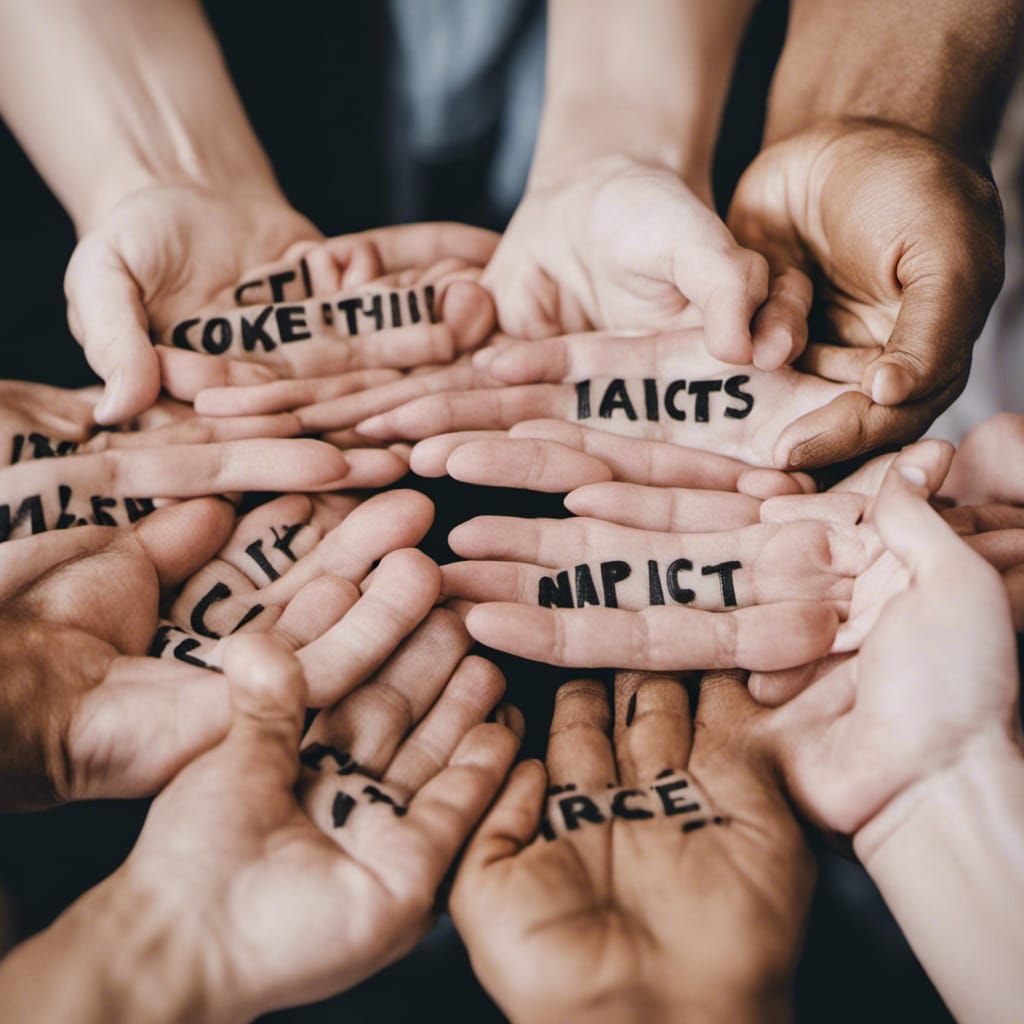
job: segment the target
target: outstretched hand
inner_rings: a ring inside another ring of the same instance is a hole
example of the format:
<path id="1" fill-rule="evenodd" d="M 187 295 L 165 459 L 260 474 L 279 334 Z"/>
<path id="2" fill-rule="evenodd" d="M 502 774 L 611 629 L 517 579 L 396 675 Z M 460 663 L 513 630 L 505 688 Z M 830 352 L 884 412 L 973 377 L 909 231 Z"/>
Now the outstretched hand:
<path id="1" fill-rule="evenodd" d="M 116 991 L 116 1015 L 129 1020 L 248 1020 L 279 1007 L 323 998 L 367 977 L 409 950 L 428 928 L 440 883 L 464 840 L 499 788 L 519 746 L 516 733 L 501 724 L 482 724 L 503 689 L 500 674 L 479 659 L 443 658 L 429 665 L 440 637 L 415 635 L 363 695 L 399 685 L 417 707 L 412 721 L 396 721 L 390 753 L 377 752 L 379 772 L 357 767 L 339 751 L 312 744 L 299 754 L 307 698 L 300 663 L 267 637 L 236 637 L 225 653 L 227 732 L 218 745 L 184 768 L 154 802 L 133 853 L 116 873 L 77 903 L 44 933 L 21 946 L 3 963 L 5 1010 L 13 999 L 18 1020 L 38 1019 L 32 1004 L 17 1006 L 58 956 L 71 974 L 46 1003 L 52 1009 L 64 999 L 95 992 L 95 1006 L 105 1006 Z M 331 713 L 335 738 L 349 740 L 347 729 L 372 726 L 342 705 Z M 111 967 L 127 958 L 136 966 L 128 975 Z M 402 745 L 402 733 L 422 716 L 422 722 Z M 384 715 L 398 707 L 382 693 Z M 449 628 L 445 640 L 460 646 Z M 368 695 L 359 702 L 369 716 Z"/>
<path id="2" fill-rule="evenodd" d="M 622 672 L 616 676 L 613 713 L 601 684 L 583 679 L 564 685 L 557 694 L 545 769 L 536 761 L 519 765 L 468 847 L 457 874 L 449 905 L 478 977 L 512 1021 L 678 1021 L 682 1008 L 699 1005 L 703 1015 L 733 1021 L 786 1019 L 791 973 L 796 959 L 813 879 L 812 861 L 763 751 L 747 729 L 757 710 L 740 681 L 727 673 L 705 674 L 693 722 L 686 690 L 677 676 Z"/>

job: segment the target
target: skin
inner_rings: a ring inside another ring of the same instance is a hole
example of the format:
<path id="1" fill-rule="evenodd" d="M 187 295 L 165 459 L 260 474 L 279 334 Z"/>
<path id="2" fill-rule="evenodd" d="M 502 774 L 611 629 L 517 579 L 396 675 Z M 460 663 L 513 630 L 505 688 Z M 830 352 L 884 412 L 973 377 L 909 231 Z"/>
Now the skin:
<path id="1" fill-rule="evenodd" d="M 788 1020 L 789 987 L 813 883 L 813 863 L 762 747 L 747 730 L 757 711 L 739 680 L 726 673 L 706 673 L 693 721 L 686 692 L 678 676 L 622 672 L 616 676 L 613 715 L 603 685 L 586 679 L 567 683 L 557 693 L 545 767 L 533 760 L 518 766 L 463 857 L 451 896 L 451 911 L 479 979 L 512 1022 Z M 644 790 L 666 769 L 684 773 L 728 822 L 683 833 L 679 817 L 587 822 L 549 842 L 538 834 L 547 783 L 608 800 L 608 785 Z"/>
<path id="2" fill-rule="evenodd" d="M 483 278 L 495 296 L 501 329 L 518 337 L 543 338 L 574 331 L 626 328 L 665 331 L 702 324 L 710 340 L 742 361 L 750 348 L 754 313 L 765 300 L 775 309 L 766 260 L 736 242 L 714 212 L 711 191 L 711 160 L 735 58 L 751 6 L 750 0 L 736 0 L 710 5 L 692 0 L 655 0 L 642 10 L 608 1 L 558 0 L 550 5 L 544 110 L 527 189 Z"/>
<path id="3" fill-rule="evenodd" d="M 78 1020 L 243 1021 L 282 1006 L 319 999 L 358 982 L 406 952 L 428 928 L 438 887 L 457 851 L 498 790 L 519 745 L 516 732 L 482 719 L 503 690 L 500 674 L 480 659 L 466 659 L 417 682 L 402 674 L 405 685 L 418 695 L 420 724 L 402 745 L 409 720 L 396 720 L 393 753 L 372 776 L 337 775 L 330 760 L 318 771 L 298 765 L 306 697 L 299 662 L 267 637 L 239 637 L 230 645 L 225 661 L 229 727 L 223 741 L 185 768 L 155 801 L 133 854 L 113 876 L 80 900 L 48 930 L 20 947 L 0 967 L 0 1002 L 21 1020 L 53 1020 L 73 1012 Z M 341 829 L 334 825 L 330 809 L 336 793 L 374 783 L 386 788 L 408 811 L 399 817 L 387 803 L 362 800 Z M 330 713 L 328 725 L 340 740 L 348 724 L 344 703 Z M 73 967 L 60 986 L 46 983 L 57 961 Z M 417 758 L 419 739 L 432 743 L 433 760 Z M 416 633 L 395 657 L 404 659 L 421 640 Z M 134 965 L 128 973 L 113 967 L 114 961 Z M 396 709 L 381 697 L 385 716 Z"/>
<path id="4" fill-rule="evenodd" d="M 1003 280 L 1003 232 L 1000 202 L 990 178 L 943 144 L 905 127 L 842 119 L 819 123 L 765 148 L 740 179 L 728 218 L 736 237 L 766 254 L 775 269 L 821 282 L 816 297 L 825 328 L 805 354 L 802 366 L 826 379 L 859 384 L 821 409 L 797 420 L 779 439 L 776 462 L 781 468 L 815 468 L 916 439 L 962 390 L 970 367 L 970 352 Z M 755 361 L 770 369 L 798 356 L 806 343 L 806 334 L 783 331 Z"/>
<path id="5" fill-rule="evenodd" d="M 20 537 L 50 529 L 87 525 L 127 525 L 150 507 L 137 504 L 151 497 L 158 507 L 188 497 L 272 489 L 326 491 L 349 485 L 378 487 L 400 477 L 405 460 L 391 451 L 352 452 L 349 457 L 321 441 L 302 439 L 251 439 L 204 443 L 168 444 L 165 432 L 152 447 L 116 446 L 18 463 L 0 470 L 0 503 L 8 510 L 7 537 Z M 30 514 L 33 496 L 40 496 L 42 517 Z"/>
<path id="6" fill-rule="evenodd" d="M 661 396 L 674 380 L 726 379 L 737 375 L 738 370 L 709 356 L 700 330 L 628 338 L 601 334 L 586 334 L 546 340 L 543 346 L 525 343 L 477 356 L 489 373 L 513 387 L 429 395 L 359 423 L 357 432 L 373 438 L 416 440 L 448 432 L 503 427 L 538 418 L 578 419 L 576 382 L 591 381 L 591 414 L 583 425 L 622 436 L 669 443 L 719 453 L 755 466 L 772 467 L 778 460 L 778 440 L 793 419 L 830 401 L 850 388 L 787 368 L 770 373 L 744 366 L 742 388 L 754 396 L 754 404 L 747 416 L 725 417 L 726 407 L 742 405 L 721 391 L 708 396 L 710 422 L 696 422 L 695 397 L 684 393 L 676 403 L 687 418 L 670 418 L 662 408 L 658 421 L 644 419 L 643 378 L 654 378 Z M 625 379 L 638 416 L 632 421 L 620 410 L 606 418 L 598 414 L 604 389 L 612 379 Z"/>
<path id="7" fill-rule="evenodd" d="M 204 668 L 146 657 L 164 605 L 179 585 L 211 561 L 223 545 L 228 555 L 234 518 L 229 504 L 206 498 L 161 509 L 130 527 L 83 527 L 10 542 L 0 549 L 3 584 L 0 602 L 8 680 L 0 713 L 3 732 L 2 804 L 8 809 L 24 809 L 84 798 L 144 795 L 161 786 L 192 758 L 221 739 L 230 720 L 224 677 Z M 310 679 L 310 699 L 319 706 L 329 704 L 364 679 L 429 611 L 439 594 L 439 572 L 430 559 L 405 547 L 418 541 L 429 525 L 432 510 L 425 498 L 410 492 L 392 492 L 367 502 L 344 522 L 280 580 L 268 603 L 281 608 L 272 630 L 295 649 Z M 371 581 L 364 579 L 376 560 L 382 559 Z M 385 509 L 398 518 L 377 519 Z"/>
<path id="8" fill-rule="evenodd" d="M 909 577 L 909 586 L 886 603 L 858 654 L 822 666 L 811 686 L 781 709 L 763 714 L 760 727 L 778 756 L 788 791 L 802 813 L 826 830 L 852 836 L 855 850 L 878 885 L 919 958 L 958 1020 L 1011 1021 L 1021 1003 L 1020 975 L 1013 951 L 1020 949 L 1019 922 L 1005 917 L 1006 900 L 1020 887 L 1019 865 L 1024 854 L 1024 766 L 1019 723 L 1017 657 L 1009 600 L 996 570 L 968 548 L 927 504 L 928 480 L 934 470 L 934 451 L 916 445 L 900 455 L 885 479 L 871 516 L 877 531 Z"/>
<path id="9" fill-rule="evenodd" d="M 206 345 L 214 345 L 215 359 L 259 363 L 277 377 L 300 378 L 339 374 L 369 387 L 378 382 L 380 369 L 446 364 L 462 352 L 475 347 L 490 333 L 494 322 L 492 301 L 478 283 L 479 265 L 453 255 L 418 267 L 409 261 L 447 244 L 453 252 L 487 253 L 491 234 L 464 226 L 442 223 L 407 226 L 332 238 L 317 244 L 296 246 L 279 264 L 250 269 L 235 286 L 154 332 L 157 341 L 176 348 L 163 359 L 170 367 L 188 349 L 188 359 L 209 367 Z M 438 235 L 428 247 L 419 237 L 426 231 Z M 372 240 L 396 234 L 381 248 Z M 344 302 L 358 302 L 358 308 L 344 313 Z M 381 321 L 371 312 L 379 302 Z"/>

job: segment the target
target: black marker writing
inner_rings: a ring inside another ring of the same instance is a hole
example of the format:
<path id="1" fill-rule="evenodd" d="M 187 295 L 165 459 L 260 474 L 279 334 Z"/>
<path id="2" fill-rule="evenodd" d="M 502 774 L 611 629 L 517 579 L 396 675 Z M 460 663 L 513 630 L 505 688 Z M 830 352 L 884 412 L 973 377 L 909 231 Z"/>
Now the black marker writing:
<path id="1" fill-rule="evenodd" d="M 35 432 L 27 434 L 14 434 L 12 441 L 12 451 L 10 463 L 15 464 L 22 460 L 27 461 L 44 458 L 59 457 L 75 453 L 80 445 L 76 441 L 54 439 Z"/>
<path id="2" fill-rule="evenodd" d="M 578 793 L 574 785 L 554 787 L 549 791 L 546 813 L 539 830 L 546 840 L 553 841 L 560 836 L 591 826 L 607 824 L 615 820 L 632 822 L 679 817 L 683 819 L 682 830 L 687 833 L 709 824 L 726 824 L 726 819 L 714 813 L 710 801 L 691 778 L 670 769 L 667 774 L 661 773 L 655 782 L 646 786 L 625 787 L 611 786 L 600 792 Z M 572 790 L 571 795 L 565 795 L 565 790 Z"/>
<path id="3" fill-rule="evenodd" d="M 280 346 L 312 339 L 318 331 L 344 338 L 422 322 L 425 316 L 430 323 L 438 322 L 434 304 L 434 288 L 428 284 L 421 289 L 375 291 L 352 297 L 327 301 L 256 307 L 227 315 L 204 319 L 193 317 L 178 323 L 171 332 L 172 345 L 180 348 L 217 355 L 240 349 L 244 352 L 272 352 Z"/>
<path id="4" fill-rule="evenodd" d="M 137 521 L 155 510 L 155 500 L 150 498 L 116 498 L 94 494 L 85 501 L 86 508 L 80 508 L 76 502 L 73 489 L 69 485 L 60 484 L 55 493 L 29 495 L 16 504 L 0 503 L 0 542 L 8 540 L 16 533 L 37 534 L 52 529 L 65 529 L 75 526 L 93 525 L 114 526 Z"/>
<path id="5" fill-rule="evenodd" d="M 741 419 L 749 415 L 754 406 L 754 396 L 742 387 L 750 381 L 749 375 L 735 375 L 724 379 L 714 378 L 688 381 L 682 378 L 668 382 L 659 398 L 660 381 L 652 378 L 642 378 L 639 382 L 642 388 L 642 403 L 638 402 L 629 389 L 636 389 L 637 381 L 617 378 L 611 380 L 605 385 L 598 404 L 598 417 L 608 419 L 620 414 L 632 422 L 639 418 L 638 407 L 642 408 L 644 418 L 649 421 L 659 421 L 662 409 L 668 417 L 677 421 L 686 421 L 690 415 L 695 423 L 711 423 L 713 411 L 731 419 Z M 575 384 L 577 404 L 577 420 L 586 420 L 592 416 L 592 381 L 586 380 Z M 713 402 L 711 396 L 723 391 L 730 398 L 738 400 L 741 404 L 722 407 L 720 402 Z"/>
<path id="6" fill-rule="evenodd" d="M 541 576 L 538 582 L 538 604 L 542 607 L 567 608 L 603 605 L 612 608 L 619 607 L 618 585 L 632 576 L 632 567 L 624 560 L 610 560 L 598 564 L 601 586 L 600 595 L 590 565 L 585 563 L 575 566 L 572 571 L 563 570 L 552 576 Z M 650 606 L 666 605 L 666 593 L 673 603 L 684 605 L 693 603 L 697 598 L 696 590 L 683 585 L 682 575 L 697 572 L 694 563 L 687 558 L 676 558 L 663 569 L 656 560 L 647 560 L 647 587 Z M 719 579 L 723 607 L 735 607 L 738 603 L 733 575 L 743 568 L 740 561 L 733 560 L 700 567 L 700 576 L 715 576 Z"/>

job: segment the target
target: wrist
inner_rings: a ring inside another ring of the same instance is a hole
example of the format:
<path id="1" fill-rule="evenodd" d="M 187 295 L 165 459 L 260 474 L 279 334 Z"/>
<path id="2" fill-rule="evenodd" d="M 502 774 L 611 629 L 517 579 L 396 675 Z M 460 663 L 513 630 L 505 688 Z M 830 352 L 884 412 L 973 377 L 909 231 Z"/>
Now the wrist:
<path id="1" fill-rule="evenodd" d="M 702 198 L 711 198 L 711 170 L 716 124 L 698 124 L 677 110 L 647 110 L 639 118 L 636 105 L 627 98 L 576 96 L 551 100 L 543 118 L 527 190 L 549 187 L 577 175 L 590 166 L 612 161 L 662 168 L 676 175 Z"/>
<path id="2" fill-rule="evenodd" d="M 908 787 L 891 799 L 858 830 L 853 838 L 855 852 L 868 872 L 873 875 L 884 867 L 887 871 L 902 862 L 905 854 L 912 859 L 915 850 L 926 850 L 932 841 L 942 845 L 970 831 L 973 825 L 981 829 L 997 823 L 1002 811 L 1021 806 L 1024 795 L 1024 752 L 1016 738 L 1005 733 L 995 733 L 977 739 L 956 761 Z M 958 822 L 952 830 L 950 822 Z"/>
<path id="3" fill-rule="evenodd" d="M 266 161 L 255 161 L 244 168 L 234 166 L 232 162 L 212 156 L 208 159 L 194 151 L 191 155 L 181 154 L 181 159 L 169 155 L 159 160 L 138 158 L 134 153 L 125 155 L 101 176 L 69 200 L 67 205 L 79 238 L 121 201 L 136 193 L 158 188 L 186 187 L 225 193 L 236 199 L 250 197 L 256 202 L 288 204 L 267 164 L 263 169 L 257 165 Z"/>
<path id="4" fill-rule="evenodd" d="M 187 907 L 173 906 L 159 884 L 141 884 L 124 867 L 73 904 L 47 930 L 15 949 L 3 967 L 11 973 L 0 989 L 23 993 L 24 1010 L 16 1019 L 30 1021 L 73 1019 L 81 1024 L 144 1021 L 150 1024 L 226 1020 L 222 1007 L 215 1005 L 211 973 L 215 965 L 204 955 L 198 923 L 189 920 Z"/>

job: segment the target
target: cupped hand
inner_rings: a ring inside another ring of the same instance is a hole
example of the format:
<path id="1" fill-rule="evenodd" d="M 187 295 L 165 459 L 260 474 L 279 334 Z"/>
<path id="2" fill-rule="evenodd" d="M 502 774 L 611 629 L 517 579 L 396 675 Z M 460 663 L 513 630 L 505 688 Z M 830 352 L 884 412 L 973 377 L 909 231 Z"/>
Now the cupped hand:
<path id="1" fill-rule="evenodd" d="M 802 684 L 806 689 L 773 715 L 771 729 L 789 787 L 799 806 L 821 826 L 852 836 L 892 807 L 894 816 L 925 786 L 941 783 L 942 775 L 1018 735 L 1016 649 L 1008 597 L 997 570 L 958 537 L 926 500 L 945 457 L 935 442 L 909 447 L 894 461 L 871 511 L 872 522 L 907 582 L 881 598 L 877 619 L 856 655 L 839 655 L 818 664 Z"/>
<path id="2" fill-rule="evenodd" d="M 484 284 L 494 293 L 501 330 L 520 338 L 539 338 L 594 329 L 664 331 L 703 325 L 710 350 L 733 362 L 750 362 L 752 318 L 769 296 L 769 270 L 763 257 L 738 245 L 712 209 L 668 169 L 638 164 L 624 157 L 595 159 L 556 181 L 532 182 L 484 274 Z"/>
<path id="3" fill-rule="evenodd" d="M 319 239 L 319 233 L 311 223 L 292 209 L 276 190 L 235 190 L 230 193 L 192 186 L 156 186 L 129 194 L 85 233 L 70 260 L 65 280 L 70 327 L 93 369 L 107 382 L 104 398 L 95 409 L 98 423 L 115 424 L 142 412 L 155 401 L 161 386 L 161 368 L 151 340 L 191 311 L 218 302 L 227 302 L 245 269 L 280 258 L 293 246 Z"/>
<path id="4" fill-rule="evenodd" d="M 149 934 L 166 934 L 170 950 L 191 973 L 175 981 L 187 989 L 198 1020 L 247 1020 L 278 1007 L 316 1000 L 353 985 L 411 949 L 429 927 L 439 886 L 459 849 L 500 786 L 519 746 L 516 732 L 483 720 L 504 689 L 500 673 L 481 659 L 461 659 L 462 642 L 453 624 L 434 619 L 413 635 L 375 679 L 325 716 L 315 732 L 328 743 L 310 742 L 300 755 L 306 698 L 300 663 L 266 637 L 236 637 L 224 654 L 230 725 L 221 743 L 186 767 L 155 801 L 134 851 L 117 873 L 85 899 L 118 907 L 147 906 Z M 372 749 L 376 767 L 357 766 L 335 743 L 366 746 L 389 721 L 393 735 L 388 749 Z M 408 719 L 392 695 L 407 695 L 411 709 Z"/>
<path id="5" fill-rule="evenodd" d="M 228 708 L 223 680 L 200 659 L 159 660 L 145 656 L 153 649 L 161 605 L 171 603 L 176 586 L 192 577 L 171 614 L 181 617 L 193 593 L 188 624 L 200 624 L 205 639 L 220 626 L 215 589 L 231 560 L 253 557 L 232 544 L 233 510 L 226 502 L 206 498 L 158 510 L 130 527 L 87 527 L 9 542 L 0 548 L 0 613 L 8 684 L 0 713 L 3 735 L 2 803 L 9 807 L 35 807 L 76 799 L 147 794 L 164 783 L 188 760 L 217 741 L 226 729 Z M 395 550 L 420 539 L 433 514 L 426 499 L 410 492 L 390 492 L 366 503 L 361 525 L 351 515 L 285 573 L 286 552 L 264 555 L 282 573 L 274 591 L 264 591 L 266 613 L 252 619 L 252 628 L 269 629 L 296 648 L 311 677 L 314 699 L 330 704 L 372 672 L 431 609 L 441 586 L 437 567 L 417 551 Z M 264 526 L 284 512 L 286 528 L 302 521 L 303 508 L 276 508 L 243 521 L 234 540 L 247 539 L 254 521 Z M 202 592 L 202 568 L 213 560 L 214 585 Z M 358 589 L 376 559 L 383 559 L 361 598 Z M 166 652 L 173 658 L 180 645 L 164 637 Z M 281 500 L 301 504 L 309 500 L 301 497 Z M 376 520 L 385 510 L 391 523 Z"/>
<path id="6" fill-rule="evenodd" d="M 917 439 L 963 389 L 970 366 L 972 348 L 1003 280 L 1003 232 L 1001 206 L 991 178 L 939 143 L 904 127 L 852 119 L 823 123 L 767 147 L 743 174 L 734 196 L 728 221 L 739 242 L 766 255 L 775 273 L 814 279 L 825 332 L 805 353 L 804 368 L 829 380 L 856 383 L 861 387 L 800 418 L 779 440 L 779 465 L 785 468 L 814 468 Z M 777 367 L 801 354 L 807 333 L 781 329 L 754 357 L 759 366 Z"/>
<path id="7" fill-rule="evenodd" d="M 471 842 L 457 872 L 449 905 L 478 977 L 512 1021 L 679 1021 L 699 1007 L 701 1017 L 734 1021 L 786 1020 L 789 988 L 813 881 L 813 863 L 760 745 L 748 727 L 757 712 L 741 682 L 726 673 L 708 673 L 702 681 L 695 723 L 679 677 L 641 673 L 618 673 L 612 713 L 603 686 L 587 679 L 566 684 L 558 691 L 544 770 L 536 761 L 519 765 Z"/>

